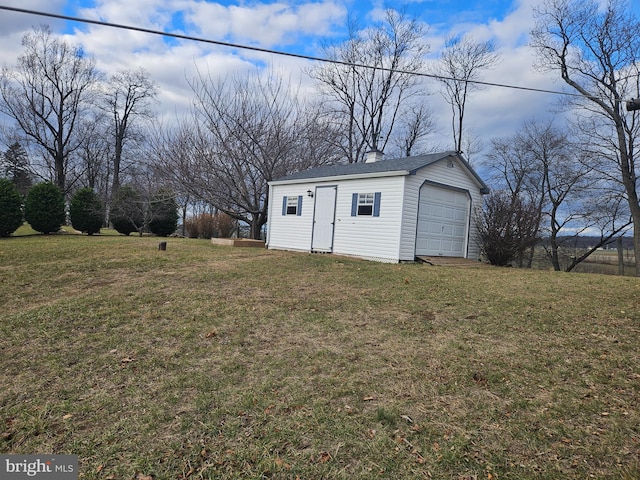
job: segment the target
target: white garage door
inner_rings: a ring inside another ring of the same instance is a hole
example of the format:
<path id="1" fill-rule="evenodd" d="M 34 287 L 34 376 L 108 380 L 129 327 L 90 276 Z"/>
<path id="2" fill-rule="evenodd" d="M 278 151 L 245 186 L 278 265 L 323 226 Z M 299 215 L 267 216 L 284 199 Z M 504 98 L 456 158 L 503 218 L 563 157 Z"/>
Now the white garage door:
<path id="1" fill-rule="evenodd" d="M 469 199 L 467 193 L 431 185 L 424 185 L 421 189 L 418 213 L 418 220 L 416 244 L 416 255 L 462 257 L 466 257 L 466 245 L 469 216 Z"/>

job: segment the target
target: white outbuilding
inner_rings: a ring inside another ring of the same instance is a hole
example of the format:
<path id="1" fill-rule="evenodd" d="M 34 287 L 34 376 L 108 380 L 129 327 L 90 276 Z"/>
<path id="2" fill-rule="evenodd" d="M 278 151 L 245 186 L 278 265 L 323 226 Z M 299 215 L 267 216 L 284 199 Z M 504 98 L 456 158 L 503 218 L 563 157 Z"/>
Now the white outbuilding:
<path id="1" fill-rule="evenodd" d="M 311 252 L 333 253 L 386 262 L 414 261 L 418 256 L 436 256 L 478 259 L 481 254 L 472 212 L 482 204 L 482 196 L 490 190 L 460 153 L 448 152 L 384 160 L 381 151 L 368 152 L 366 162 L 321 167 L 295 173 L 268 183 L 270 203 L 268 215 L 267 248 Z"/>

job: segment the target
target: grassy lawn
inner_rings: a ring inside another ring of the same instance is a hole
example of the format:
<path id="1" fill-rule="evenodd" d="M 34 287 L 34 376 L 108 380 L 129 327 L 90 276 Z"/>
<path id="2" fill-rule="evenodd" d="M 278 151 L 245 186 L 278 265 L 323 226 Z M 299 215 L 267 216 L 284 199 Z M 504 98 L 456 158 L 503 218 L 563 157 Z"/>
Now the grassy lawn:
<path id="1" fill-rule="evenodd" d="M 640 478 L 640 278 L 483 267 L 466 269 L 407 264 L 389 265 L 331 256 L 212 246 L 208 241 L 169 238 L 167 251 L 157 251 L 158 238 L 115 236 L 34 236 L 0 239 L 0 453 L 79 454 L 81 479 L 260 479 L 477 479 Z"/>

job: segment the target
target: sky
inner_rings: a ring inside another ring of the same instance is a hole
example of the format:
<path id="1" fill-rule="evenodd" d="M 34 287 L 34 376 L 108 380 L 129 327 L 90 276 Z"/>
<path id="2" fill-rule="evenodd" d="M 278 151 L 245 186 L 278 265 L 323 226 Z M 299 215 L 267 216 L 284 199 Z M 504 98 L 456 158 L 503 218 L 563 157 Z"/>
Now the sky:
<path id="1" fill-rule="evenodd" d="M 229 1 L 191 0 L 0 0 L 1 5 L 103 21 L 312 56 L 322 56 L 321 45 L 344 40 L 349 19 L 355 20 L 359 26 L 366 27 L 382 17 L 386 8 L 401 10 L 428 26 L 427 42 L 430 46 L 430 60 L 435 61 L 447 37 L 469 33 L 476 40 L 493 40 L 502 59 L 496 67 L 483 73 L 483 81 L 559 91 L 567 88 L 554 75 L 538 73 L 534 68 L 534 52 L 527 46 L 529 32 L 534 25 L 533 8 L 542 0 L 406 0 L 402 1 L 352 0 Z M 21 52 L 20 38 L 35 26 L 46 24 L 71 42 L 81 44 L 85 52 L 93 56 L 99 69 L 107 75 L 123 69 L 145 68 L 160 88 L 158 110 L 164 122 L 186 111 L 193 96 L 187 80 L 194 77 L 198 70 L 218 75 L 245 71 L 255 64 L 267 65 L 311 91 L 312 82 L 303 72 L 312 63 L 304 60 L 122 30 L 0 10 L 0 65 L 13 66 Z M 552 94 L 488 87 L 473 94 L 467 106 L 466 125 L 475 137 L 486 147 L 492 138 L 510 136 L 526 119 L 543 119 L 556 115 L 553 109 L 559 97 Z M 451 110 L 438 92 L 439 86 L 436 81 L 428 81 L 425 87 L 444 144 L 450 141 Z M 640 0 L 631 0 L 632 8 L 640 11 Z"/>

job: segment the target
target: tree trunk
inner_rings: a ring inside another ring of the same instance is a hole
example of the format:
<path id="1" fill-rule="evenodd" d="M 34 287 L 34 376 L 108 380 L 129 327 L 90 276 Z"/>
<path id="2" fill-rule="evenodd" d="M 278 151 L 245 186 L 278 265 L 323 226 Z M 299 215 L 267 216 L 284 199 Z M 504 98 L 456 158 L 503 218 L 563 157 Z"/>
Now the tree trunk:
<path id="1" fill-rule="evenodd" d="M 617 240 L 617 244 L 618 266 L 618 273 L 620 276 L 624 276 L 624 261 L 623 240 L 621 235 Z"/>
<path id="2" fill-rule="evenodd" d="M 634 227 L 633 241 L 635 272 L 635 276 L 640 277 L 640 206 L 636 184 L 636 179 L 632 161 L 628 152 L 633 152 L 633 142 L 628 146 L 626 142 L 627 138 L 622 127 L 622 121 L 617 121 L 616 125 L 618 133 L 618 143 L 620 147 L 620 163 L 622 178 L 622 183 L 624 187 Z"/>

